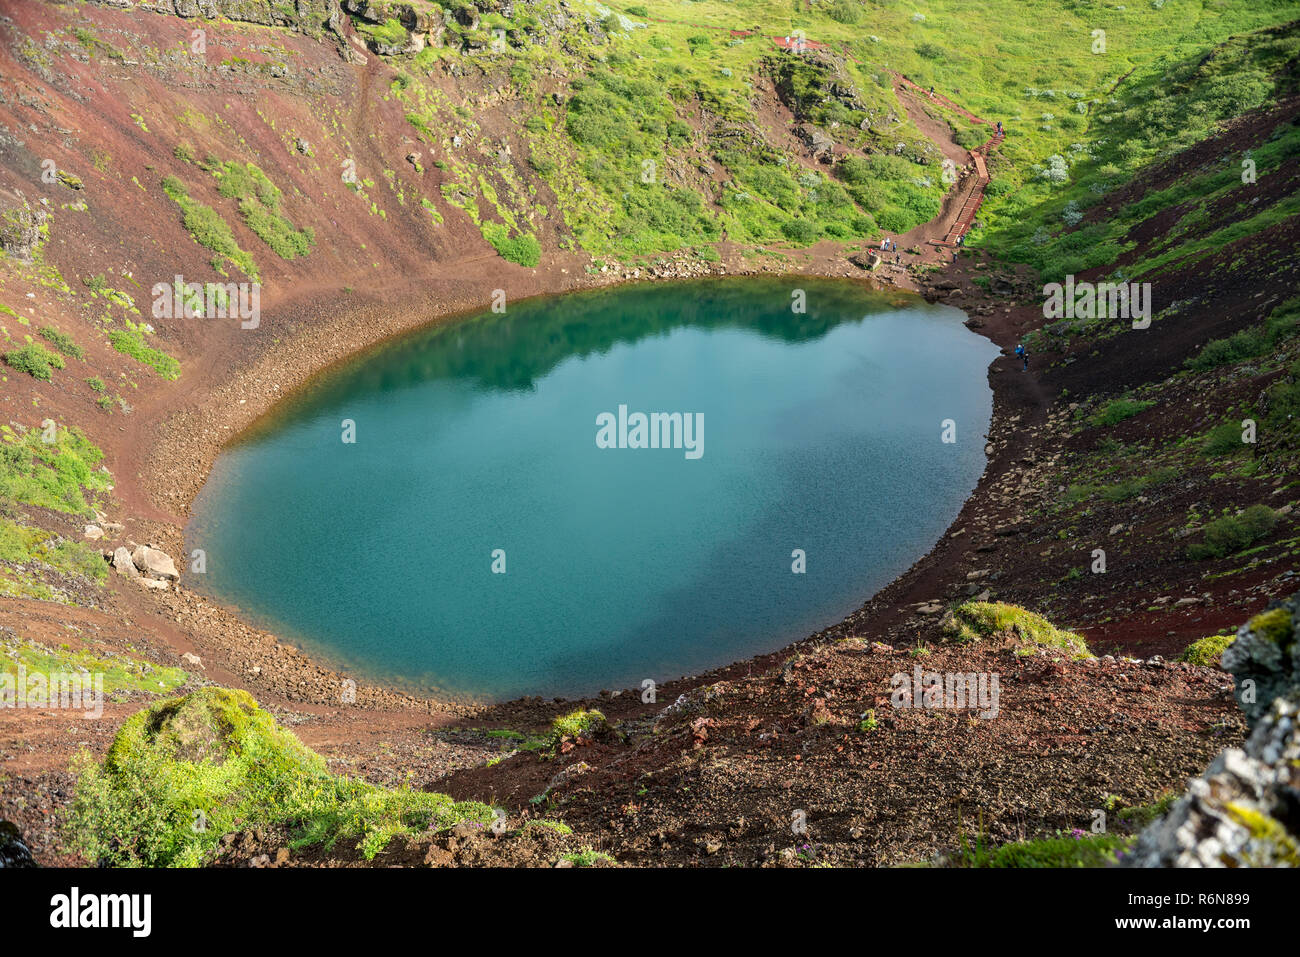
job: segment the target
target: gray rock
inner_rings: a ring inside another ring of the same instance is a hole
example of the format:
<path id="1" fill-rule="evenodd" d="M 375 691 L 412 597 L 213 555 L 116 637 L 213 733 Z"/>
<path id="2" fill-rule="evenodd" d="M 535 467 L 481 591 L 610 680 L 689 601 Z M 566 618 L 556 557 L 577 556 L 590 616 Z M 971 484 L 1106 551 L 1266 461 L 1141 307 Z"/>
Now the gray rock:
<path id="1" fill-rule="evenodd" d="M 0 821 L 0 869 L 7 868 L 24 868 L 37 866 L 16 825 L 8 821 Z"/>
<path id="2" fill-rule="evenodd" d="M 1241 748 L 1225 749 L 1211 764 L 1204 775 L 1189 782 L 1188 791 L 1173 806 L 1168 814 L 1142 832 L 1133 851 L 1122 864 L 1131 867 L 1300 867 L 1300 834 L 1286 824 L 1295 820 L 1296 800 L 1300 790 L 1300 707 L 1293 701 L 1278 698 Z"/>
<path id="3" fill-rule="evenodd" d="M 1300 593 L 1284 601 L 1275 603 L 1239 628 L 1235 641 L 1222 654 L 1222 667 L 1234 675 L 1237 700 L 1252 727 L 1266 714 L 1272 701 L 1281 695 L 1300 701 L 1300 640 L 1296 637 L 1300 627 Z"/>
<path id="4" fill-rule="evenodd" d="M 160 579 L 177 580 L 179 576 L 172 559 L 164 551 L 148 545 L 138 545 L 130 556 L 137 569 L 146 576 L 153 579 Z"/>
<path id="5" fill-rule="evenodd" d="M 1243 747 L 1222 750 L 1203 775 L 1190 781 L 1187 791 L 1162 818 L 1143 831 L 1125 865 L 1139 867 L 1300 867 L 1300 686 L 1297 682 L 1300 660 L 1300 596 L 1275 603 L 1241 627 L 1233 644 L 1222 655 L 1222 666 L 1234 675 L 1238 701 L 1253 729 Z"/>
<path id="6" fill-rule="evenodd" d="M 20 194 L 0 194 L 0 250 L 23 263 L 31 263 L 42 242 L 42 229 L 47 217 L 46 211 L 38 208 L 34 210 Z"/>
<path id="7" fill-rule="evenodd" d="M 114 550 L 112 562 L 113 566 L 118 573 L 129 578 L 140 578 L 140 572 L 132 559 L 131 552 L 122 545 Z"/>

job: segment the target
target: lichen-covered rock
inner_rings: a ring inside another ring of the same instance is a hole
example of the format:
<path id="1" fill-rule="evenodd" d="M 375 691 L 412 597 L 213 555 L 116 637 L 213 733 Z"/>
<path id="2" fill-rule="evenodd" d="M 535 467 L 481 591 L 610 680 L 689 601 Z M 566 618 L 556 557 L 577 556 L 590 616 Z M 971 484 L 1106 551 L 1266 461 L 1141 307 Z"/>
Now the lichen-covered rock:
<path id="1" fill-rule="evenodd" d="M 1286 600 L 1272 605 L 1265 611 L 1254 617 L 1239 629 L 1235 641 L 1222 653 L 1222 667 L 1233 674 L 1236 686 L 1236 698 L 1252 728 L 1268 712 L 1271 704 L 1278 697 L 1286 696 L 1300 702 L 1300 640 L 1296 637 L 1300 627 L 1300 593 Z"/>
<path id="2" fill-rule="evenodd" d="M 1124 865 L 1136 867 L 1300 867 L 1300 834 L 1294 829 L 1300 817 L 1300 704 L 1278 697 L 1242 747 L 1223 750 L 1202 776 L 1191 781 L 1187 792 L 1172 807 L 1167 815 L 1144 830 Z"/>

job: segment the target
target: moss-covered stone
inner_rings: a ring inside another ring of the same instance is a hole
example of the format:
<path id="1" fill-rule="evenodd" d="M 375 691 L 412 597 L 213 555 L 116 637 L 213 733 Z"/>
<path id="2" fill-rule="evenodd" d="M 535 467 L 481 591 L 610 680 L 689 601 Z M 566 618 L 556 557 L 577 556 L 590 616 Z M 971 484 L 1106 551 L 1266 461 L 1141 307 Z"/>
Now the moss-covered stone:
<path id="1" fill-rule="evenodd" d="M 961 644 L 979 642 L 1002 634 L 1029 652 L 1039 648 L 1060 651 L 1075 659 L 1094 658 L 1082 636 L 1058 628 L 1042 617 L 1018 606 L 997 602 L 982 602 L 974 601 L 955 606 L 943 619 L 943 629 L 946 640 Z"/>
<path id="2" fill-rule="evenodd" d="M 1260 637 L 1277 645 L 1284 650 L 1290 645 L 1295 636 L 1291 615 L 1287 609 L 1278 607 L 1257 615 L 1249 621 L 1248 627 Z"/>
<path id="3" fill-rule="evenodd" d="M 79 778 L 70 817 L 71 844 L 92 862 L 121 866 L 195 866 L 208 862 L 223 833 L 261 827 L 283 828 L 292 836 L 291 847 L 332 844 L 350 838 L 367 858 L 376 855 L 395 835 L 444 830 L 466 820 L 487 825 L 494 817 L 491 807 L 475 802 L 456 802 L 446 795 L 401 789 L 391 790 L 329 772 L 323 759 L 281 726 L 244 691 L 208 687 L 181 698 L 168 699 L 137 713 L 124 724 L 101 766 L 85 755 L 79 765 Z"/>
<path id="4" fill-rule="evenodd" d="M 1257 614 L 1239 629 L 1236 639 L 1222 654 L 1222 667 L 1234 675 L 1237 700 L 1252 727 L 1266 714 L 1271 703 L 1278 697 L 1300 695 L 1300 641 L 1296 641 L 1297 621 L 1300 617 L 1300 595 L 1296 595 Z"/>
<path id="5" fill-rule="evenodd" d="M 1198 640 L 1189 645 L 1179 658 L 1180 661 L 1200 666 L 1219 667 L 1222 653 L 1235 641 L 1235 635 L 1213 635 Z"/>

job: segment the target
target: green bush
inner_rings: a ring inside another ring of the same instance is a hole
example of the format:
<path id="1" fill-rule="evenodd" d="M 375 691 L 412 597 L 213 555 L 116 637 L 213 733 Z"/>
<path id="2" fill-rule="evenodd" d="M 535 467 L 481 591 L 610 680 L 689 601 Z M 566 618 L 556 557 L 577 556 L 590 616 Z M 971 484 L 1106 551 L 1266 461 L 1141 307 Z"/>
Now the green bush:
<path id="1" fill-rule="evenodd" d="M 65 368 L 65 363 L 62 357 L 37 343 L 29 343 L 17 349 L 8 351 L 3 354 L 4 361 L 15 370 L 26 373 L 39 380 L 48 381 L 52 378 L 52 370 Z"/>
<path id="2" fill-rule="evenodd" d="M 485 223 L 481 228 L 482 233 L 501 257 L 509 261 L 531 268 L 536 266 L 540 263 L 541 249 L 540 244 L 532 234 L 522 234 L 511 238 L 507 225 L 496 223 Z"/>
<path id="3" fill-rule="evenodd" d="M 44 431 L 37 429 L 19 432 L 8 426 L 0 426 L 0 497 L 20 503 L 83 516 L 92 512 L 85 493 L 105 492 L 112 483 L 112 476 L 99 468 L 104 453 L 75 428 L 56 428 L 53 442 L 46 442 Z"/>
<path id="4" fill-rule="evenodd" d="M 221 215 L 215 209 L 191 198 L 182 182 L 175 177 L 169 176 L 161 182 L 165 193 L 181 208 L 183 224 L 197 242 L 233 264 L 251 278 L 257 280 L 259 276 L 253 257 L 239 247 L 229 226 Z"/>
<path id="5" fill-rule="evenodd" d="M 1241 451 L 1247 446 L 1242 440 L 1243 429 L 1239 424 L 1234 422 L 1225 422 L 1213 428 L 1206 436 L 1202 445 L 1202 452 L 1208 456 L 1219 457 Z"/>
<path id="6" fill-rule="evenodd" d="M 1277 514 L 1271 507 L 1260 504 L 1251 506 L 1235 516 L 1225 515 L 1207 524 L 1204 528 L 1203 541 L 1189 546 L 1187 555 L 1194 560 L 1223 557 L 1243 550 L 1271 533 L 1277 522 Z"/>
<path id="7" fill-rule="evenodd" d="M 856 0 L 833 0 L 826 9 L 827 15 L 836 21 L 845 24 L 855 24 L 861 21 L 862 12 Z"/>
<path id="8" fill-rule="evenodd" d="M 817 241 L 820 236 L 820 230 L 816 223 L 803 219 L 791 219 L 783 223 L 780 228 L 783 235 L 790 241 L 799 245 L 809 245 Z"/>
<path id="9" fill-rule="evenodd" d="M 961 644 L 978 642 L 1000 633 L 1012 636 L 1029 648 L 1044 648 L 1065 651 L 1073 658 L 1080 659 L 1093 657 L 1082 636 L 1058 628 L 1042 617 L 1018 606 L 999 602 L 971 601 L 953 608 L 943 621 L 945 640 Z"/>

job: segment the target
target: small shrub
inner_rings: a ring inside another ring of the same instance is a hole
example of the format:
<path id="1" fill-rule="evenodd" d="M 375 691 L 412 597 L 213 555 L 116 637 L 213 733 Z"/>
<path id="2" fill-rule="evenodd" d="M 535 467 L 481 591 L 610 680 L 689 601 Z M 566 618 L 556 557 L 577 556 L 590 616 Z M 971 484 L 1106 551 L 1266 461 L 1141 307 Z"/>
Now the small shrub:
<path id="1" fill-rule="evenodd" d="M 367 858 L 373 858 L 394 836 L 444 829 L 463 821 L 491 822 L 493 809 L 475 802 L 454 802 L 448 795 L 403 789 L 391 790 L 329 772 L 325 761 L 259 707 L 248 692 L 208 687 L 184 697 L 165 700 L 126 719 L 101 765 L 85 754 L 78 762 L 78 781 L 68 821 L 72 845 L 93 863 L 112 866 L 196 866 L 208 862 L 223 834 L 249 827 L 287 828 L 292 846 L 331 845 L 342 839 L 352 839 Z M 195 810 L 202 810 L 207 827 L 194 829 Z"/>
<path id="2" fill-rule="evenodd" d="M 30 343 L 20 348 L 4 352 L 3 357 L 6 364 L 20 372 L 24 372 L 41 381 L 49 381 L 52 377 L 52 370 L 65 368 L 65 363 L 62 357 L 37 343 Z"/>
<path id="3" fill-rule="evenodd" d="M 808 245 L 816 242 L 820 235 L 820 230 L 816 223 L 803 219 L 791 219 L 781 224 L 781 232 L 790 241 L 800 245 Z"/>
<path id="4" fill-rule="evenodd" d="M 1012 635 L 1026 646 L 1062 650 L 1077 659 L 1093 657 L 1082 636 L 1057 628 L 1045 619 L 1021 607 L 1000 602 L 975 602 L 964 603 L 956 607 L 945 617 L 943 626 L 946 640 L 958 643 L 974 643 L 1000 633 Z"/>
<path id="5" fill-rule="evenodd" d="M 1203 542 L 1188 546 L 1188 556 L 1194 560 L 1223 557 L 1243 550 L 1271 533 L 1277 522 L 1277 514 L 1271 507 L 1260 504 L 1250 506 L 1238 515 L 1225 515 L 1207 524 L 1204 528 Z"/>
<path id="6" fill-rule="evenodd" d="M 595 709 L 587 710 L 579 709 L 557 718 L 552 721 L 552 745 L 558 745 L 563 738 L 589 737 L 604 730 L 608 726 L 604 713 Z"/>
<path id="7" fill-rule="evenodd" d="M 39 329 L 39 334 L 48 341 L 52 343 L 56 349 L 64 355 L 81 360 L 84 356 L 84 350 L 68 335 L 52 327 L 46 326 Z"/>
<path id="8" fill-rule="evenodd" d="M 1213 428 L 1206 436 L 1202 445 L 1202 451 L 1206 456 L 1218 457 L 1228 455 L 1242 450 L 1245 446 L 1242 440 L 1242 429 L 1239 424 L 1232 422 L 1225 422 Z"/>
<path id="9" fill-rule="evenodd" d="M 522 234 L 511 238 L 507 225 L 496 223 L 485 223 L 481 228 L 482 233 L 501 257 L 509 261 L 531 268 L 535 267 L 540 263 L 541 249 L 540 244 L 532 234 Z"/>

